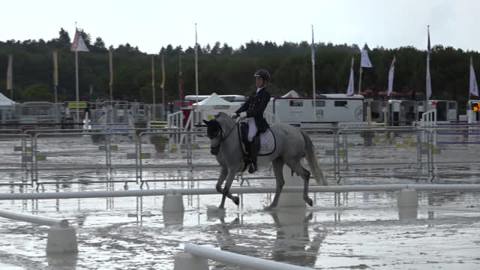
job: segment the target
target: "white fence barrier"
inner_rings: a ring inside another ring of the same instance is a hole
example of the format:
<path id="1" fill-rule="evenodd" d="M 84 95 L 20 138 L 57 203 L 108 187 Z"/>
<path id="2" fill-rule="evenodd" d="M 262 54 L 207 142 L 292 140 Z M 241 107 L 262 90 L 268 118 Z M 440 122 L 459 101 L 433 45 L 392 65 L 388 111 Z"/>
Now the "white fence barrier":
<path id="1" fill-rule="evenodd" d="M 140 190 L 110 191 L 67 192 L 22 193 L 16 193 L 0 194 L 0 200 L 15 200 L 38 199 L 58 199 L 81 198 L 127 197 L 148 196 L 163 196 L 167 194 L 197 195 L 214 194 L 219 194 L 214 188 L 199 188 L 197 189 L 162 189 Z M 480 184 L 387 184 L 383 185 L 349 185 L 327 186 L 310 186 L 309 191 L 312 192 L 353 192 L 376 191 L 396 191 L 404 189 L 413 189 L 419 191 L 455 191 L 476 192 L 480 191 Z M 245 194 L 274 193 L 276 188 L 272 187 L 240 187 L 231 189 L 231 193 L 236 194 Z M 281 192 L 296 192 L 300 193 L 303 192 L 303 187 L 285 187 Z"/>

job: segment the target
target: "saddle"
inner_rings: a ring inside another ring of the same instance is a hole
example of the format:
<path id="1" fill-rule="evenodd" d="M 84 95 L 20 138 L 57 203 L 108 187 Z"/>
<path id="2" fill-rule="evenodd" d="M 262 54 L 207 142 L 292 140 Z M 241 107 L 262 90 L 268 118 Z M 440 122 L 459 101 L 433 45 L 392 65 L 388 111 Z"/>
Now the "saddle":
<path id="1" fill-rule="evenodd" d="M 257 136 L 259 136 L 259 142 L 256 146 L 257 148 L 258 156 L 264 156 L 272 154 L 276 148 L 276 144 L 275 137 L 273 133 L 269 127 L 265 132 L 257 133 Z M 239 129 L 239 135 L 241 142 L 243 154 L 246 159 L 248 159 L 248 150 L 251 143 L 248 140 L 248 124 L 245 122 L 240 122 Z"/>

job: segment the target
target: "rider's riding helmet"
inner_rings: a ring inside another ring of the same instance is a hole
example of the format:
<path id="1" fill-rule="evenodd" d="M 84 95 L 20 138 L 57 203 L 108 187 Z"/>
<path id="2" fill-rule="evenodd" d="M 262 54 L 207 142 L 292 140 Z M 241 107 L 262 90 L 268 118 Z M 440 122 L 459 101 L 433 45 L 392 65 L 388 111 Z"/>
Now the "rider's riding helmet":
<path id="1" fill-rule="evenodd" d="M 255 72 L 254 77 L 259 77 L 263 79 L 265 81 L 270 81 L 270 73 L 265 69 L 260 69 Z"/>

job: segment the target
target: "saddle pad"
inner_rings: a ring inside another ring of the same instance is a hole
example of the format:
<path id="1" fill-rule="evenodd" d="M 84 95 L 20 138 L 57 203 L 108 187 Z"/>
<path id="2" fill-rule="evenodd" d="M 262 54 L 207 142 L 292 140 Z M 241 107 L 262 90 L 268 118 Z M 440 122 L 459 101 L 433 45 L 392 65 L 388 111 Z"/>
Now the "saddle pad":
<path id="1" fill-rule="evenodd" d="M 270 128 L 265 132 L 260 134 L 260 148 L 259 155 L 267 155 L 272 153 L 275 149 L 275 138 Z"/>

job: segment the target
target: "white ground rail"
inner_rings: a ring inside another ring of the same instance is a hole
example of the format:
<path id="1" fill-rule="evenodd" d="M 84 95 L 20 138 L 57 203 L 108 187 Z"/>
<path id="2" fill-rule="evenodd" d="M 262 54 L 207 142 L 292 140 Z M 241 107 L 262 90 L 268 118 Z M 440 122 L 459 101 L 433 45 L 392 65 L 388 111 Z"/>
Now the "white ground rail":
<path id="1" fill-rule="evenodd" d="M 243 269 L 266 270 L 305 270 L 310 268 L 298 266 L 272 261 L 225 251 L 206 246 L 197 245 L 186 243 L 184 249 L 187 254 L 183 253 L 177 254 L 175 261 L 175 266 L 174 270 L 191 270 L 195 269 L 200 270 L 207 270 L 208 266 L 205 259 L 208 259 L 218 261 L 226 264 L 239 266 Z"/>
<path id="2" fill-rule="evenodd" d="M 50 226 L 47 243 L 46 250 L 47 254 L 64 253 L 76 253 L 78 250 L 78 246 L 76 234 L 76 230 L 69 225 L 68 221 L 64 219 L 60 220 L 56 219 L 16 213 L 0 210 L 0 216 L 5 218 L 12 219 L 25 222 L 33 223 L 33 224 Z"/>

